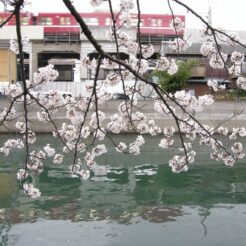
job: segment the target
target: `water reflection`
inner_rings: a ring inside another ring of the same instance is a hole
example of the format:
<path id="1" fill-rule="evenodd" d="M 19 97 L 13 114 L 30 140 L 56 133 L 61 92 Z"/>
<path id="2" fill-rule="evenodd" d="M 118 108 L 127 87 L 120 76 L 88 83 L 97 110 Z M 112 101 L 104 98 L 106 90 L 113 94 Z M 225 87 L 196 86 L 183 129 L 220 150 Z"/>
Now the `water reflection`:
<path id="1" fill-rule="evenodd" d="M 141 214 L 141 217 L 145 220 L 156 223 L 161 223 L 171 221 L 176 221 L 176 217 L 178 216 L 182 216 L 182 207 L 168 206 L 162 206 L 158 207 L 146 208 L 146 210 L 143 210 Z"/>
<path id="2" fill-rule="evenodd" d="M 182 205 L 194 205 L 208 208 L 220 203 L 227 203 L 234 204 L 246 202 L 246 195 L 245 170 L 244 166 L 240 165 L 235 168 L 221 170 L 223 167 L 216 166 L 207 168 L 200 166 L 196 167 L 188 173 L 180 174 L 172 174 L 165 165 L 154 166 L 149 164 L 126 168 L 120 167 L 105 167 L 107 171 L 104 175 L 94 175 L 91 180 L 85 181 L 72 177 L 67 169 L 63 167 L 57 168 L 48 167 L 40 176 L 34 178 L 36 184 L 41 190 L 43 195 L 38 199 L 29 199 L 19 190 L 13 173 L 0 173 L 1 183 L 0 196 L 1 200 L 0 209 L 0 224 L 8 222 L 12 224 L 24 222 L 32 222 L 40 218 L 56 220 L 86 221 L 103 220 L 113 220 L 122 223 L 130 223 L 133 218 L 139 216 L 145 220 L 157 223 L 168 221 L 173 221 L 178 216 L 182 216 Z M 209 212 L 205 214 L 209 217 Z M 205 216 L 202 212 L 201 217 Z"/>
<path id="3" fill-rule="evenodd" d="M 0 165 L 0 245 L 8 245 L 8 236 L 13 226 L 23 223 L 29 223 L 40 224 L 40 219 L 54 221 L 67 221 L 79 223 L 108 222 L 120 225 L 128 225 L 130 229 L 144 222 L 159 225 L 165 224 L 169 227 L 176 226 L 181 223 L 195 223 L 203 237 L 207 237 L 212 232 L 211 223 L 222 223 L 227 214 L 231 214 L 230 221 L 237 212 L 237 219 L 241 224 L 245 223 L 246 207 L 246 168 L 243 162 L 233 168 L 229 168 L 219 164 L 206 161 L 199 159 L 188 173 L 172 174 L 167 164 L 168 156 L 157 148 L 151 148 L 155 144 L 146 146 L 141 157 L 130 157 L 120 158 L 118 154 L 112 151 L 106 156 L 100 159 L 100 163 L 103 167 L 100 172 L 94 172 L 92 179 L 85 181 L 72 177 L 66 164 L 60 166 L 48 165 L 39 176 L 34 177 L 35 185 L 39 187 L 42 193 L 41 197 L 33 200 L 28 198 L 20 191 L 15 178 L 15 173 L 19 166 L 10 165 L 12 156 L 6 163 Z M 22 154 L 17 152 L 16 158 Z"/>

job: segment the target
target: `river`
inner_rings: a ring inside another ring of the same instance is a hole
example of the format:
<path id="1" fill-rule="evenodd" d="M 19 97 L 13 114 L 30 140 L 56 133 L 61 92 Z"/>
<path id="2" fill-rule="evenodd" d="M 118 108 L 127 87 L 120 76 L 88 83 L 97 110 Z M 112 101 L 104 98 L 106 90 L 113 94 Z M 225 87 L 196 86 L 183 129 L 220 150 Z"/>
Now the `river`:
<path id="1" fill-rule="evenodd" d="M 209 149 L 197 145 L 196 150 L 199 154 L 188 172 L 177 174 L 172 173 L 168 165 L 168 160 L 173 154 L 156 147 L 160 141 L 159 137 L 147 138 L 140 156 L 132 156 L 116 153 L 112 147 L 108 147 L 109 152 L 98 159 L 97 163 L 104 166 L 107 170 L 107 174 L 103 176 L 95 176 L 89 180 L 83 181 L 71 176 L 68 167 L 72 162 L 68 156 L 60 166 L 48 163 L 43 172 L 38 176 L 33 177 L 36 186 L 42 191 L 42 196 L 36 199 L 27 198 L 20 189 L 15 177 L 16 170 L 21 167 L 24 156 L 24 151 L 13 151 L 8 158 L 1 157 L 0 162 L 0 245 L 35 246 L 72 245 L 99 246 L 130 246 L 189 245 L 244 246 L 246 239 L 246 167 L 245 158 L 233 167 L 227 167 L 220 163 L 209 160 Z M 34 149 L 44 145 L 50 135 L 40 135 Z M 117 141 L 128 141 L 135 136 L 128 134 L 117 136 Z M 56 142 L 51 142 L 59 151 L 62 147 Z M 1 144 L 9 135 L 1 135 Z"/>

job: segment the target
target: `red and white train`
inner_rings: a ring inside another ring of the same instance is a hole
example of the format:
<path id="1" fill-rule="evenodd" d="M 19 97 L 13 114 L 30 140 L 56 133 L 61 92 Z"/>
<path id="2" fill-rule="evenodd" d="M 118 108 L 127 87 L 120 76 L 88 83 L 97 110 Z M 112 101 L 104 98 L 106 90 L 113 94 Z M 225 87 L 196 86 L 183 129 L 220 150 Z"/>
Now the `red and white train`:
<path id="1" fill-rule="evenodd" d="M 44 26 L 44 33 L 50 33 L 77 32 L 79 31 L 79 27 L 76 21 L 73 16 L 69 13 L 39 13 L 35 15 L 31 13 L 21 13 L 20 17 L 22 25 L 39 25 Z M 140 32 L 141 35 L 157 35 L 174 36 L 176 35 L 175 31 L 169 25 L 173 15 L 142 14 L 141 13 Z M 88 25 L 95 26 L 105 27 L 110 25 L 112 20 L 110 13 L 94 12 L 92 13 L 82 13 L 80 14 Z M 0 24 L 9 16 L 9 12 L 0 12 Z M 133 24 L 136 25 L 138 21 L 137 14 L 132 14 Z M 14 17 L 5 25 L 15 25 L 15 19 Z M 185 16 L 181 15 L 175 15 L 178 17 L 185 23 Z M 183 36 L 184 32 L 183 30 L 178 32 L 178 36 Z"/>

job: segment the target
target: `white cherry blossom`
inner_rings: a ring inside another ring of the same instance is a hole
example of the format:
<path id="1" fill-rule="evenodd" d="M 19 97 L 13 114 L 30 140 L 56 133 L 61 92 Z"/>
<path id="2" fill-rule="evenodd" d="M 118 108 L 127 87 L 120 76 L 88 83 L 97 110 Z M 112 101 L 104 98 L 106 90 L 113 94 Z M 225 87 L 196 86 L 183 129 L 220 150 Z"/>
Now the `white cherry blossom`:
<path id="1" fill-rule="evenodd" d="M 48 157 L 50 157 L 54 156 L 55 152 L 55 149 L 50 147 L 50 144 L 48 144 L 43 148 L 46 153 Z"/>
<path id="2" fill-rule="evenodd" d="M 171 20 L 169 26 L 177 31 L 177 32 L 183 30 L 185 26 L 183 20 L 182 22 L 181 18 L 176 16 L 177 17 L 173 17 L 175 18 Z"/>
<path id="3" fill-rule="evenodd" d="M 23 186 L 24 191 L 28 196 L 32 198 L 36 198 L 40 197 L 41 193 L 39 190 L 39 189 L 36 188 L 32 185 L 34 184 L 28 183 L 24 183 Z"/>

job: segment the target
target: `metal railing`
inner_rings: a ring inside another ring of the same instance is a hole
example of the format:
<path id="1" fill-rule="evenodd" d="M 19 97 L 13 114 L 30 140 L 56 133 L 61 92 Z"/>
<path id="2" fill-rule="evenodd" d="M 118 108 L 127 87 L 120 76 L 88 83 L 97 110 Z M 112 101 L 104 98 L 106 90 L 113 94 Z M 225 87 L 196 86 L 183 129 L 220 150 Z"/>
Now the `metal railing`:
<path id="1" fill-rule="evenodd" d="M 59 33 L 61 32 L 58 32 L 54 33 L 44 33 L 44 42 L 61 43 L 59 42 L 74 43 L 78 43 L 80 40 L 80 33 L 69 32 Z"/>

